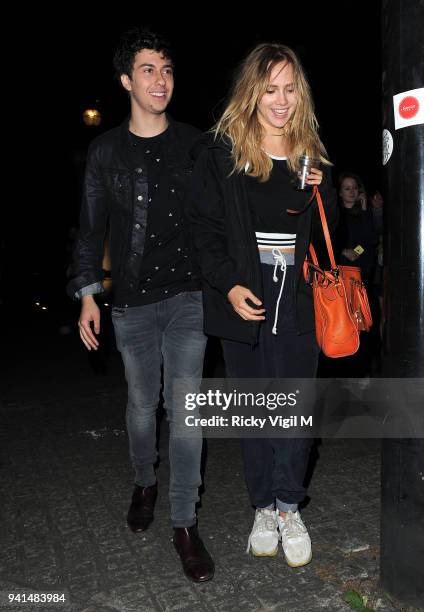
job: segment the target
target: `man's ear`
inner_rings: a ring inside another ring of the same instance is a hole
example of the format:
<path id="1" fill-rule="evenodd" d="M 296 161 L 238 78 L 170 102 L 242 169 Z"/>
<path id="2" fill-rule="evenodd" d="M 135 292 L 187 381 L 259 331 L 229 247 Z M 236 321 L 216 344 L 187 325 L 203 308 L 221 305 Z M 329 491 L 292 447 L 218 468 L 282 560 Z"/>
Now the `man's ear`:
<path id="1" fill-rule="evenodd" d="M 130 78 L 127 74 L 122 74 L 120 77 L 121 82 L 123 87 L 129 92 L 132 91 L 132 82 Z"/>

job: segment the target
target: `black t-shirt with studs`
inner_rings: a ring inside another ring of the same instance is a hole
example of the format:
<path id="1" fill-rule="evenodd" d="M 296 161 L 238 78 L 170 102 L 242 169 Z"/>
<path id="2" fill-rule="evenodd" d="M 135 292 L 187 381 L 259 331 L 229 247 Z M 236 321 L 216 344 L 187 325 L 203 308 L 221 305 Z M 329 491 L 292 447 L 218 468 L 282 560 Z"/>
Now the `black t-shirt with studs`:
<path id="1" fill-rule="evenodd" d="M 130 155 L 135 169 L 142 162 L 147 166 L 148 186 L 148 208 L 145 245 L 141 265 L 139 287 L 137 291 L 119 292 L 119 296 L 115 296 L 115 304 L 120 307 L 146 305 L 166 299 L 184 291 L 200 289 L 199 280 L 195 277 L 196 269 L 191 262 L 183 216 L 182 203 L 178 197 L 172 184 L 172 179 L 164 159 L 164 150 L 167 140 L 166 131 L 157 136 L 149 138 L 139 137 L 130 132 Z"/>

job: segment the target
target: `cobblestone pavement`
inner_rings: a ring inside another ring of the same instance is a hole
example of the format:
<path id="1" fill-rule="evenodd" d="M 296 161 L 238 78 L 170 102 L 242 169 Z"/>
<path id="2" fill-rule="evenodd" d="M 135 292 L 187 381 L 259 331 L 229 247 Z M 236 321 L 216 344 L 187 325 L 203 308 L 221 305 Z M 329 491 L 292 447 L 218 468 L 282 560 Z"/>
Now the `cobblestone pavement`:
<path id="1" fill-rule="evenodd" d="M 208 440 L 204 490 L 198 515 L 200 531 L 216 563 L 215 580 L 198 586 L 185 579 L 172 545 L 167 494 L 167 423 L 162 420 L 158 476 L 160 487 L 154 523 L 145 534 L 133 535 L 127 528 L 125 519 L 132 488 L 132 473 L 128 460 L 127 439 L 124 426 L 125 387 L 118 355 L 110 354 L 107 375 L 94 375 L 83 353 L 68 336 L 60 340 L 61 345 L 39 346 L 38 359 L 25 359 L 20 373 L 9 371 L 7 390 L 0 412 L 0 459 L 1 521 L 0 592 L 66 591 L 67 603 L 50 607 L 41 605 L 35 609 L 79 612 L 220 611 L 283 611 L 348 610 L 342 595 L 351 588 L 368 596 L 368 606 L 380 610 L 399 610 L 378 588 L 379 528 L 379 442 L 374 440 L 325 440 L 317 445 L 308 502 L 302 512 L 313 542 L 313 561 L 305 568 L 293 569 L 286 566 L 281 550 L 275 558 L 255 558 L 244 553 L 253 518 L 244 483 L 238 440 Z M 29 611 L 30 604 L 5 607 L 0 609 Z"/>

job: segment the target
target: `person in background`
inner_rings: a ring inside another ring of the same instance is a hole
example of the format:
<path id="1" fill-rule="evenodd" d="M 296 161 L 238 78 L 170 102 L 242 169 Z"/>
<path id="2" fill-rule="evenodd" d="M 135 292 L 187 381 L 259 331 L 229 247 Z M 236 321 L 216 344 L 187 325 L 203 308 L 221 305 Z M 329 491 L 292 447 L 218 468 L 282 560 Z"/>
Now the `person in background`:
<path id="1" fill-rule="evenodd" d="M 340 216 L 336 234 L 335 246 L 337 263 L 341 265 L 360 267 L 361 277 L 366 287 L 374 322 L 378 316 L 378 303 L 373 294 L 375 276 L 378 264 L 377 255 L 377 249 L 379 242 L 379 236 L 375 222 L 372 203 L 379 204 L 381 196 L 376 192 L 372 199 L 367 197 L 363 181 L 356 173 L 344 172 L 338 176 L 338 189 Z M 379 354 L 379 339 L 375 332 L 377 328 L 374 324 L 369 333 L 362 333 L 359 350 L 354 355 L 337 360 L 329 360 L 333 363 L 328 364 L 333 374 L 342 377 L 367 379 L 371 374 Z"/>
<path id="2" fill-rule="evenodd" d="M 353 265 L 360 268 L 362 279 L 367 287 L 372 283 L 377 262 L 377 255 L 378 235 L 374 223 L 372 212 L 368 206 L 367 196 L 362 180 L 356 174 L 345 172 L 340 174 L 338 180 L 339 188 L 340 218 L 337 230 L 336 239 L 339 254 L 338 261 L 339 265 Z"/>
<path id="3" fill-rule="evenodd" d="M 374 227 L 378 235 L 377 256 L 377 260 L 373 284 L 373 295 L 378 302 L 378 328 L 380 341 L 382 340 L 385 321 L 385 314 L 383 294 L 383 220 L 384 204 L 382 195 L 379 191 L 375 191 L 373 196 L 370 199 L 370 203 L 373 217 Z"/>

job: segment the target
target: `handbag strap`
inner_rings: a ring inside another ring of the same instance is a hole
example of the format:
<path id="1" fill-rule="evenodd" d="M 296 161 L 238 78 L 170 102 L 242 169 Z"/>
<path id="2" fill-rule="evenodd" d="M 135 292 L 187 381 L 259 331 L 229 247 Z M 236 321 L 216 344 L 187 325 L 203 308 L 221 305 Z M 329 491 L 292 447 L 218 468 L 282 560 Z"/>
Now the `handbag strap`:
<path id="1" fill-rule="evenodd" d="M 320 192 L 316 186 L 314 186 L 314 194 L 317 200 L 322 226 L 326 244 L 330 262 L 331 268 L 332 270 L 336 270 L 337 266 L 335 261 L 333 249 L 329 231 L 324 208 Z"/>
<path id="2" fill-rule="evenodd" d="M 332 271 L 337 271 L 337 266 L 335 261 L 333 249 L 329 231 L 321 195 L 316 184 L 313 188 L 312 196 L 308 201 L 306 206 L 300 211 L 289 209 L 287 209 L 287 212 L 293 214 L 299 214 L 305 211 L 311 204 L 314 198 L 317 200 L 321 223 L 331 266 Z M 309 249 L 314 266 L 318 266 L 318 262 L 313 244 L 310 244 Z"/>

